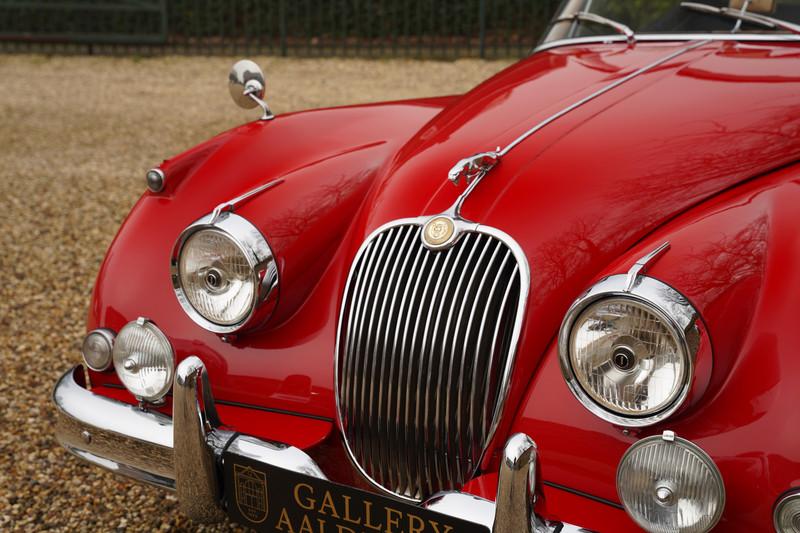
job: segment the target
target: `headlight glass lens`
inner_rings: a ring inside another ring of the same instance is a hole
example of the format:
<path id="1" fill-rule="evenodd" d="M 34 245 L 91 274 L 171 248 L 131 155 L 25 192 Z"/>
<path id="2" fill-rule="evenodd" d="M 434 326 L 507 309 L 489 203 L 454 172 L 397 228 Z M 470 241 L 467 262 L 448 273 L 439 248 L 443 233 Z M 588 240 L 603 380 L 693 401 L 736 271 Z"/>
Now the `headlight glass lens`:
<path id="1" fill-rule="evenodd" d="M 252 310 L 257 292 L 257 287 L 254 271 L 241 247 L 225 232 L 215 229 L 207 229 L 196 232 L 187 239 L 182 248 L 179 260 L 179 273 L 181 286 L 188 301 L 197 312 L 210 322 L 221 325 L 233 325 L 245 320 Z"/>
<path id="2" fill-rule="evenodd" d="M 581 387 L 599 406 L 624 416 L 645 416 L 660 412 L 670 406 L 680 394 L 688 378 L 689 366 L 688 356 L 682 348 L 680 339 L 663 317 L 648 305 L 629 298 L 609 297 L 590 304 L 576 319 L 569 338 L 569 361 Z"/>
<path id="3" fill-rule="evenodd" d="M 167 393 L 172 383 L 174 368 L 174 355 L 171 345 L 163 333 L 151 321 L 141 318 L 136 321 L 128 323 L 119 333 L 113 346 L 113 363 L 118 376 L 127 389 L 136 397 L 149 401 L 157 401 Z"/>
<path id="4" fill-rule="evenodd" d="M 690 442 L 673 436 L 671 441 L 660 436 L 650 437 L 636 443 L 626 453 L 619 466 L 617 474 L 617 491 L 627 512 L 644 529 L 651 532 L 703 533 L 712 529 L 719 520 L 725 505 L 725 491 L 721 476 L 715 464 L 705 452 Z"/>

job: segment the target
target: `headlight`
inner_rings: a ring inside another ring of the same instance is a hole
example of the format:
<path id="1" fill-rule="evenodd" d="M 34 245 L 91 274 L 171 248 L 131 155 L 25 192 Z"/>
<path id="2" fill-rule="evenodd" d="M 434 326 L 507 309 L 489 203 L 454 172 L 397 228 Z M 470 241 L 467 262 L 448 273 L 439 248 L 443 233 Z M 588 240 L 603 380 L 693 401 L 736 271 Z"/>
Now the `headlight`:
<path id="1" fill-rule="evenodd" d="M 210 215 L 193 224 L 183 232 L 173 253 L 172 266 L 173 285 L 179 301 L 186 312 L 194 321 L 206 329 L 218 333 L 229 333 L 266 320 L 271 312 L 277 292 L 277 269 L 272 252 L 265 239 L 255 226 L 240 216 L 230 213 L 224 213 L 218 216 Z"/>
<path id="2" fill-rule="evenodd" d="M 89 368 L 95 371 L 102 372 L 110 367 L 115 336 L 113 330 L 102 328 L 89 332 L 84 339 L 81 349 L 84 361 Z"/>
<path id="3" fill-rule="evenodd" d="M 699 345 L 698 314 L 685 298 L 672 288 L 653 278 L 641 277 L 633 287 L 628 288 L 628 277 L 621 275 L 608 277 L 593 287 L 573 304 L 562 325 L 559 337 L 559 348 L 562 371 L 572 392 L 588 409 L 605 420 L 624 426 L 647 426 L 662 420 L 674 412 L 687 397 L 693 374 L 695 356 Z"/>
<path id="4" fill-rule="evenodd" d="M 166 336 L 150 321 L 144 318 L 139 318 L 123 327 L 117 336 L 113 349 L 113 361 L 115 369 L 124 386 L 137 398 L 152 402 L 160 400 L 168 391 L 172 383 L 174 367 L 174 356 L 172 348 Z"/>
<path id="5" fill-rule="evenodd" d="M 677 437 L 668 431 L 661 436 L 648 437 L 632 445 L 622 458 L 617 471 L 617 488 L 618 494 L 628 514 L 646 531 L 657 532 L 702 533 L 710 530 L 718 523 L 725 506 L 725 488 L 718 469 L 710 457 L 701 449 L 689 441 Z"/>

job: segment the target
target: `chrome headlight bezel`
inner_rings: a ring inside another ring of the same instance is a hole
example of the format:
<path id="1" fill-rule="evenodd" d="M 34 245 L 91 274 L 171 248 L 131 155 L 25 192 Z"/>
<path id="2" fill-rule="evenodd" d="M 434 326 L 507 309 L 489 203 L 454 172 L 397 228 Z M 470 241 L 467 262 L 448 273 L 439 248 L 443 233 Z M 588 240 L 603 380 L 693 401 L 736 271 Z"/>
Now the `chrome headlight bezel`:
<path id="1" fill-rule="evenodd" d="M 603 420 L 624 427 L 646 427 L 661 422 L 674 413 L 683 405 L 689 395 L 695 372 L 695 362 L 700 343 L 699 314 L 684 296 L 668 285 L 654 278 L 641 276 L 629 287 L 630 279 L 625 275 L 613 275 L 599 281 L 575 301 L 568 311 L 562 323 L 559 333 L 558 347 L 561 370 L 570 391 L 588 410 Z M 679 391 L 671 402 L 656 413 L 639 416 L 621 414 L 597 403 L 583 388 L 573 368 L 570 355 L 571 334 L 578 317 L 592 304 L 608 298 L 627 300 L 645 306 L 660 318 L 676 338 L 687 366 Z"/>
<path id="2" fill-rule="evenodd" d="M 279 282 L 277 263 L 271 248 L 262 233 L 248 220 L 231 212 L 215 213 L 203 217 L 186 228 L 179 237 L 173 249 L 170 264 L 170 270 L 173 289 L 181 306 L 191 320 L 208 331 L 223 335 L 241 331 L 264 323 L 272 314 L 277 303 Z M 196 309 L 187 296 L 181 283 L 180 260 L 185 243 L 194 235 L 205 230 L 214 230 L 224 233 L 239 249 L 246 259 L 251 270 L 252 280 L 256 288 L 251 299 L 249 310 L 245 316 L 234 324 L 220 324 L 208 319 Z"/>
<path id="3" fill-rule="evenodd" d="M 792 489 L 781 495 L 776 503 L 773 512 L 773 525 L 777 533 L 789 533 L 792 531 L 791 527 L 797 527 L 793 524 L 800 516 L 800 492 L 796 489 Z M 788 511 L 791 515 L 793 522 L 789 529 L 782 527 L 782 520 L 783 514 Z"/>

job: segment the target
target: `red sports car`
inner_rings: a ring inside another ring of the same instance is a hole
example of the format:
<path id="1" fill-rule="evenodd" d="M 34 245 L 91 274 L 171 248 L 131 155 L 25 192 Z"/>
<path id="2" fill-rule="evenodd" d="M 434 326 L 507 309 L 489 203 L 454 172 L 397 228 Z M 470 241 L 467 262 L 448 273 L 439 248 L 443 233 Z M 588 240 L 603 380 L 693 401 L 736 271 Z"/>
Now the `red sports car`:
<path id="1" fill-rule="evenodd" d="M 195 521 L 232 520 L 261 531 L 292 533 L 410 533 L 705 532 L 800 532 L 800 0 L 676 1 L 566 0 L 533 54 L 462 95 L 273 115 L 265 101 L 265 76 L 250 60 L 235 64 L 228 81 L 237 104 L 261 109 L 261 118 L 215 137 L 147 172 L 147 190 L 128 216 L 105 258 L 94 289 L 82 351 L 85 365 L 67 371 L 54 388 L 59 441 L 77 456 L 120 474 L 176 491 L 182 509 Z"/>

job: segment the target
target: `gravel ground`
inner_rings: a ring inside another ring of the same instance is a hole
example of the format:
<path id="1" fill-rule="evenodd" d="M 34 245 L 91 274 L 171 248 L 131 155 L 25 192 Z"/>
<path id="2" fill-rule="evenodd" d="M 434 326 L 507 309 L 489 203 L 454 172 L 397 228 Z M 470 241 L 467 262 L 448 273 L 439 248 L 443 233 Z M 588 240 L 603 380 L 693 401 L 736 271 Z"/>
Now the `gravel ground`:
<path id="1" fill-rule="evenodd" d="M 174 495 L 121 479 L 75 460 L 57 445 L 52 435 L 54 416 L 49 397 L 52 384 L 67 367 L 77 363 L 91 287 L 104 253 L 126 213 L 144 189 L 144 171 L 164 159 L 220 131 L 256 117 L 256 111 L 246 112 L 235 107 L 227 94 L 226 77 L 232 58 L 186 58 L 130 59 L 82 57 L 0 56 L 0 264 L 3 280 L 0 284 L 0 530 L 190 530 L 196 528 L 178 511 Z M 267 72 L 269 100 L 276 112 L 323 106 L 462 92 L 505 66 L 506 62 L 457 61 L 453 63 L 401 61 L 258 59 Z M 232 524 L 221 524 L 203 531 L 234 531 Z"/>

